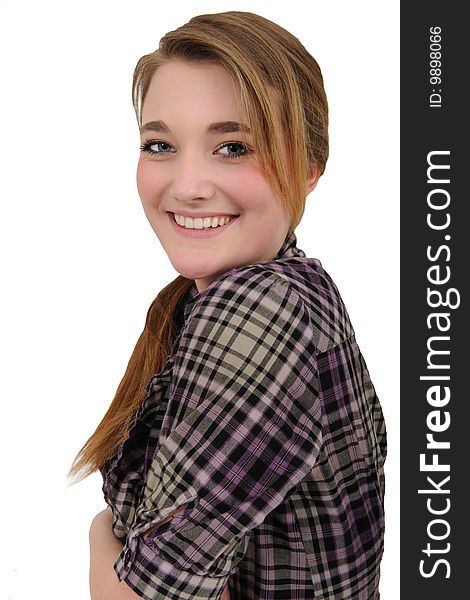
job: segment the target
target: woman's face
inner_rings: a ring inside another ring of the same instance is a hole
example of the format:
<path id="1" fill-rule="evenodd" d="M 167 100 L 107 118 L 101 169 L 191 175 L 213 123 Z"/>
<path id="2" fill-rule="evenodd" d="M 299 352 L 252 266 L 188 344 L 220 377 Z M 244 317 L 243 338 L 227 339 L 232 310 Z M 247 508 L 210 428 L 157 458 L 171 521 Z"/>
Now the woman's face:
<path id="1" fill-rule="evenodd" d="M 143 104 L 141 142 L 144 148 L 140 155 L 137 171 L 137 185 L 146 216 L 176 271 L 186 278 L 194 279 L 199 293 L 226 270 L 247 264 L 271 260 L 279 250 L 288 232 L 290 218 L 280 201 L 274 194 L 263 174 L 253 149 L 253 138 L 247 133 L 248 148 L 242 144 L 240 133 L 235 125 L 238 121 L 234 86 L 224 68 L 220 65 L 172 60 L 158 68 L 153 76 Z M 223 226 L 217 225 L 216 216 L 229 216 L 232 220 Z M 185 225 L 198 228 L 187 228 L 175 222 L 174 214 L 183 216 Z M 247 118 L 243 113 L 242 124 L 248 126 Z"/>

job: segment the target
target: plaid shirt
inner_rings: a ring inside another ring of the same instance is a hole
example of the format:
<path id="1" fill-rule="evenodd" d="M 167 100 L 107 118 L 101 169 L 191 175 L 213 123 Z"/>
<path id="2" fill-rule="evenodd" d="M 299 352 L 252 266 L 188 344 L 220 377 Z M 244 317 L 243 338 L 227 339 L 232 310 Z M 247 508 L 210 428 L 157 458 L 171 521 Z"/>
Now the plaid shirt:
<path id="1" fill-rule="evenodd" d="M 163 369 L 152 377 L 127 438 L 113 458 L 102 468 L 104 496 L 113 511 L 113 532 L 124 545 L 113 569 L 139 596 L 148 600 L 219 599 L 227 582 L 232 600 L 310 600 L 377 600 L 384 531 L 384 464 L 386 453 L 386 431 L 380 404 L 339 292 L 318 259 L 309 259 L 297 246 L 295 233 L 290 234 L 273 260 L 234 268 L 222 275 L 200 294 L 193 284 L 176 310 L 175 320 L 179 327 L 173 350 Z M 184 505 L 185 509 L 158 527 L 154 525 Z"/>

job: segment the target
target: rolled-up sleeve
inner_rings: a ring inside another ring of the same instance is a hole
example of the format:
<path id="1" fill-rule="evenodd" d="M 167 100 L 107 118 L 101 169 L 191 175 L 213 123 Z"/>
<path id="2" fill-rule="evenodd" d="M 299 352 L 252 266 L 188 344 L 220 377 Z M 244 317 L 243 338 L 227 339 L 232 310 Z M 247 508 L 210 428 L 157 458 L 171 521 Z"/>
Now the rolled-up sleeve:
<path id="1" fill-rule="evenodd" d="M 138 512 L 137 525 L 131 532 L 115 566 L 116 573 L 139 595 L 150 600 L 219 599 L 230 574 L 235 572 L 248 547 L 250 531 L 262 522 L 306 476 L 316 463 L 321 444 L 321 414 L 315 356 L 315 336 L 299 294 L 277 275 L 260 273 L 253 280 L 234 274 L 209 287 L 194 304 L 181 335 L 176 353 L 170 395 L 170 406 L 175 424 L 167 434 L 153 457 Z M 185 509 L 160 526 L 154 526 L 183 505 Z"/>

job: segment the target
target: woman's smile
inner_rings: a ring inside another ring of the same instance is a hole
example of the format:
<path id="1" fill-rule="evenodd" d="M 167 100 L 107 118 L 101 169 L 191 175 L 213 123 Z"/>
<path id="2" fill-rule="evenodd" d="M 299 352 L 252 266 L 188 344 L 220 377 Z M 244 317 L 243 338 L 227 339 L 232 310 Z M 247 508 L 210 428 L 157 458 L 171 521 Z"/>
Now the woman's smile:
<path id="1" fill-rule="evenodd" d="M 182 215 L 178 213 L 167 212 L 170 221 L 176 233 L 184 237 L 195 238 L 206 238 L 218 236 L 227 231 L 235 222 L 240 216 L 222 216 L 198 217 L 194 218 Z"/>

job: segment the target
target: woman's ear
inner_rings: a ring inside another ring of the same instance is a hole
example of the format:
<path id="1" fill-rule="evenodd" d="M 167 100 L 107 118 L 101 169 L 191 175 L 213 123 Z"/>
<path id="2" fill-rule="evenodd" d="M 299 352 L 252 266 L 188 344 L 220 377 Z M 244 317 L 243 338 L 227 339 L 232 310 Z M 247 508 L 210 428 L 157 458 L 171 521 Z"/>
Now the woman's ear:
<path id="1" fill-rule="evenodd" d="M 320 172 L 317 166 L 313 164 L 311 164 L 309 170 L 309 174 L 306 186 L 306 195 L 310 194 L 316 186 L 320 176 Z"/>

